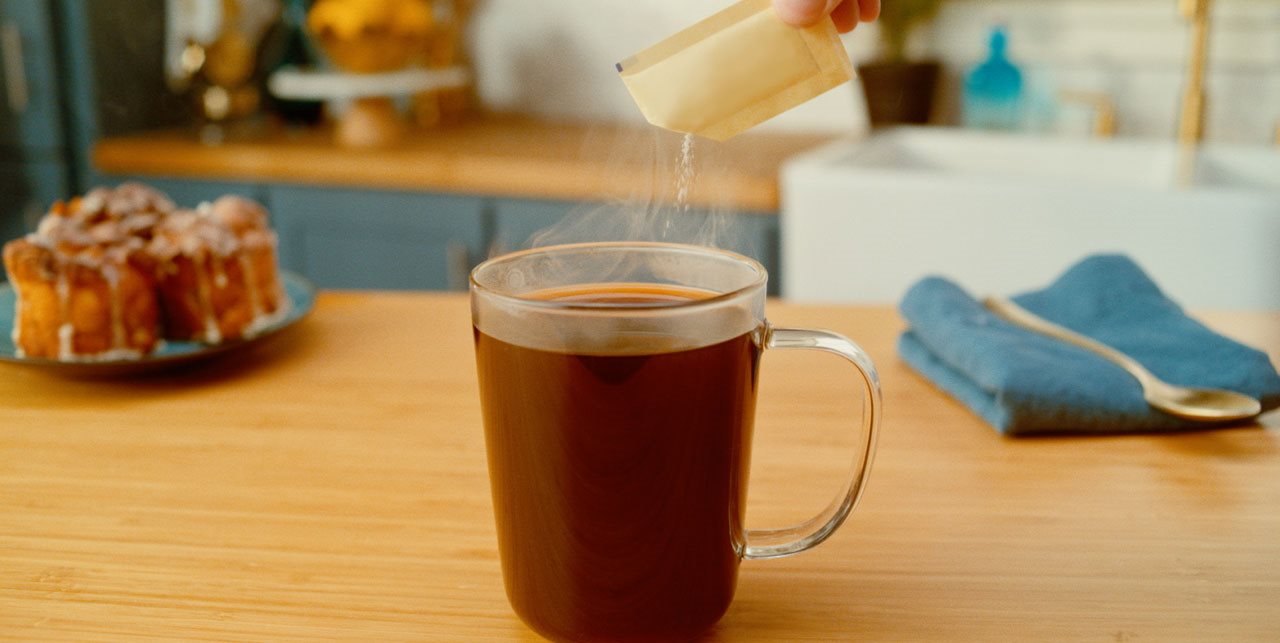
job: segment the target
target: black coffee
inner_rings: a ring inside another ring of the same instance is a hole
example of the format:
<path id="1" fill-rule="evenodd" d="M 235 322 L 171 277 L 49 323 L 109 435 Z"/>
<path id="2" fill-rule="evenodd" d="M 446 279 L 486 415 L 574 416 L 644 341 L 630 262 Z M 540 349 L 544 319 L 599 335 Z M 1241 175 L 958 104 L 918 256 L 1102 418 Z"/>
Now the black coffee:
<path id="1" fill-rule="evenodd" d="M 694 637 L 718 620 L 731 602 L 740 557 L 742 525 L 760 351 L 756 332 L 697 349 L 636 355 L 622 336 L 617 354 L 579 354 L 544 351 L 506 343 L 475 331 L 475 341 L 493 497 L 505 583 L 513 608 L 533 629 L 550 638 L 578 640 L 668 640 Z M 706 293 L 660 286 L 613 291 L 599 288 L 555 292 L 554 300 L 624 307 L 678 302 L 707 297 Z"/>

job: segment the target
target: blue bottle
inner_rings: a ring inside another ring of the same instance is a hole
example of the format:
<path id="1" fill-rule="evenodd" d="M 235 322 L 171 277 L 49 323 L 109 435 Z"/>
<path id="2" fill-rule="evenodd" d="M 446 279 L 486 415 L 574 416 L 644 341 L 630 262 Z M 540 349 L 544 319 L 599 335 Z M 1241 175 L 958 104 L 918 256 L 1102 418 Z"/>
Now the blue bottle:
<path id="1" fill-rule="evenodd" d="M 962 106 L 964 123 L 967 127 L 996 130 L 1018 130 L 1023 122 L 1024 99 L 1024 85 L 1022 73 L 1006 56 L 1007 36 L 1002 28 L 997 27 L 992 31 L 989 42 L 989 58 L 969 73 L 964 82 Z"/>

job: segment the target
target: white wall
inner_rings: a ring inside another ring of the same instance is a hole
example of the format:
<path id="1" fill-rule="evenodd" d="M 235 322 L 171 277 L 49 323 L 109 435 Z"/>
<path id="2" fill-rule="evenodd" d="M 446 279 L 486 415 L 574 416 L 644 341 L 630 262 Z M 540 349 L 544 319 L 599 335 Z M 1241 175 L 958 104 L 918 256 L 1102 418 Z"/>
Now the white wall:
<path id="1" fill-rule="evenodd" d="M 949 2 L 931 29 L 913 43 L 921 50 L 932 52 L 948 63 L 953 86 L 959 71 L 971 67 L 985 56 L 985 34 L 992 24 L 1006 24 L 1011 34 L 1010 55 L 1024 67 L 1032 83 L 1040 87 L 1096 91 L 1110 95 L 1118 107 L 1120 135 L 1165 138 L 1175 133 L 1188 53 L 1189 24 L 1177 14 L 1177 0 L 992 0 Z M 1207 137 L 1212 141 L 1272 143 L 1280 115 L 1280 3 L 1276 0 L 1214 0 L 1209 55 Z M 1062 124 L 1076 132 L 1087 131 L 1083 107 L 1060 113 Z M 954 118 L 954 105 L 944 105 L 944 117 Z"/>
<path id="2" fill-rule="evenodd" d="M 471 48 L 476 63 L 479 93 L 486 107 L 502 111 L 519 111 L 560 118 L 644 122 L 615 71 L 614 64 L 728 5 L 728 0 L 484 0 L 471 29 Z M 866 120 L 861 98 L 851 89 L 837 89 L 776 119 L 770 126 L 793 130 L 852 132 Z M 860 46 L 857 35 L 847 39 L 851 51 L 870 51 L 872 44 L 867 37 Z"/>
<path id="3" fill-rule="evenodd" d="M 1111 94 L 1119 107 L 1121 135 L 1164 137 L 1173 135 L 1183 71 L 1187 28 L 1176 12 L 1177 0 L 952 0 L 929 30 L 917 34 L 913 47 L 921 53 L 932 53 L 948 64 L 950 90 L 961 72 L 981 59 L 989 26 L 1001 22 L 1010 29 L 1012 55 L 1025 67 L 1032 84 L 1041 88 L 1095 90 Z M 473 24 L 472 40 L 482 100 L 492 109 L 528 112 L 558 118 L 639 122 L 639 115 L 614 71 L 613 63 L 726 6 L 729 0 L 484 0 Z M 1208 138 L 1236 142 L 1270 142 L 1280 115 L 1280 3 L 1275 0 L 1216 0 L 1212 38 Z M 768 124 L 779 129 L 851 132 L 865 128 L 865 109 L 853 88 L 835 91 Z M 862 26 L 844 40 L 856 63 L 871 59 L 876 47 L 876 29 Z M 1069 108 L 1058 114 L 1055 130 L 1083 133 L 1088 115 L 1080 108 Z M 942 120 L 955 119 L 954 100 L 942 101 Z"/>

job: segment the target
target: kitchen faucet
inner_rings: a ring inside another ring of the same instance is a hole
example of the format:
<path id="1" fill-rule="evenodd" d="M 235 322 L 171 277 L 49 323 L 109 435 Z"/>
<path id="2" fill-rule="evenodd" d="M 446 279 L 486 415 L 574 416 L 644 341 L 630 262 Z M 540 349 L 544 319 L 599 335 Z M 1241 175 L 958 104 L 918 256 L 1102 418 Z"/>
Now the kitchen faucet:
<path id="1" fill-rule="evenodd" d="M 1211 0 L 1179 0 L 1179 13 L 1191 23 L 1191 44 L 1188 62 L 1186 82 L 1182 99 L 1178 138 L 1180 143 L 1187 146 L 1196 144 L 1204 138 L 1205 100 L 1204 82 L 1208 45 L 1208 37 L 1211 8 Z"/>

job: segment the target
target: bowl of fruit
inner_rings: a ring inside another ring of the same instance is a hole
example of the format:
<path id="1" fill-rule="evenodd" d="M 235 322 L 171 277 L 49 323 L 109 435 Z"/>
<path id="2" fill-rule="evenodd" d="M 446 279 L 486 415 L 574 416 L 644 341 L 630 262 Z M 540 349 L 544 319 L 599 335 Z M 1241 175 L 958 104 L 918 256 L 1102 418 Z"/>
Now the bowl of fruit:
<path id="1" fill-rule="evenodd" d="M 307 26 L 311 35 L 335 66 L 352 73 L 378 73 L 399 70 L 415 62 L 425 51 L 434 23 L 432 8 L 428 0 L 318 0 L 308 13 Z"/>

